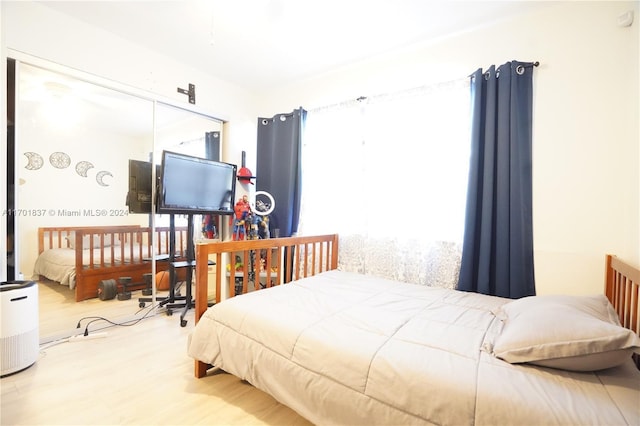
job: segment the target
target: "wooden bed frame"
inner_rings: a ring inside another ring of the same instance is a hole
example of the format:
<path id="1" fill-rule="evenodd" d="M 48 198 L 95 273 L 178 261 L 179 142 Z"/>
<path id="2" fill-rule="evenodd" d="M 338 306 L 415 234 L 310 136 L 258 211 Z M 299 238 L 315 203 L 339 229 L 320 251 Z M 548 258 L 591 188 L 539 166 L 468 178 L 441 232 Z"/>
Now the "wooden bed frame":
<path id="1" fill-rule="evenodd" d="M 640 335 L 640 305 L 638 300 L 639 296 L 640 278 L 640 269 L 636 268 L 612 255 L 608 254 L 606 258 L 605 294 L 615 309 L 622 325 Z M 633 358 L 637 367 L 640 369 L 640 356 L 634 352 Z"/>
<path id="2" fill-rule="evenodd" d="M 152 272 L 152 263 L 146 259 L 151 258 L 153 253 L 152 244 L 154 233 L 159 243 L 155 254 L 169 254 L 169 239 L 170 231 L 168 227 L 156 227 L 154 231 L 151 227 L 142 227 L 138 225 L 126 226 L 68 227 L 42 227 L 38 229 L 38 255 L 46 250 L 58 248 L 72 248 L 67 236 L 75 235 L 75 298 L 76 302 L 97 297 L 99 284 L 103 280 L 112 279 L 116 280 L 121 277 L 131 277 L 133 283 L 142 283 L 138 286 L 129 286 L 131 290 L 145 287 L 143 275 Z M 176 228 L 175 244 L 176 248 L 176 256 L 184 257 L 186 246 L 186 227 Z M 83 264 L 83 246 L 88 240 L 90 242 L 88 247 L 93 247 L 97 250 L 90 250 L 90 261 L 88 266 Z M 139 259 L 132 262 L 121 262 L 113 260 L 118 254 L 123 259 L 126 253 L 131 258 Z M 157 270 L 164 270 L 168 268 L 167 262 L 157 262 L 156 266 Z M 110 241 L 121 241 L 118 245 L 109 244 Z M 40 276 L 41 281 L 48 278 Z"/>
<path id="3" fill-rule="evenodd" d="M 328 234 L 317 236 L 278 238 L 270 239 L 204 243 L 196 245 L 196 270 L 195 315 L 197 323 L 208 307 L 208 263 L 211 255 L 216 265 L 216 304 L 221 301 L 222 280 L 224 276 L 229 291 L 228 296 L 233 297 L 236 293 L 236 278 L 242 281 L 242 294 L 262 288 L 259 282 L 263 281 L 266 287 L 282 284 L 321 273 L 325 271 L 337 269 L 338 263 L 338 234 Z M 253 270 L 243 267 L 241 271 L 226 267 L 231 256 L 239 256 L 243 265 L 251 265 L 250 258 L 260 252 L 263 262 L 253 260 Z M 203 377 L 210 365 L 195 360 L 195 374 L 198 378 Z"/>
<path id="4" fill-rule="evenodd" d="M 290 268 L 261 268 L 260 262 L 255 262 L 254 276 L 261 276 L 270 287 L 272 274 L 276 284 L 285 283 L 329 270 L 337 269 L 338 259 L 338 234 L 316 236 L 242 241 L 204 243 L 196 245 L 196 273 L 195 312 L 196 324 L 208 307 L 208 261 L 211 255 L 215 256 L 216 268 L 216 303 L 221 301 L 222 277 L 228 278 L 229 298 L 236 294 L 235 287 L 236 275 L 242 279 L 242 293 L 260 289 L 260 283 L 257 279 L 250 288 L 250 272 L 246 267 L 239 273 L 233 268 L 223 274 L 223 264 L 228 261 L 223 256 L 236 256 L 240 254 L 244 264 L 248 264 L 251 254 L 261 249 L 266 255 L 266 264 L 271 265 L 294 265 Z M 605 293 L 618 315 L 622 325 L 640 335 L 640 306 L 639 302 L 640 270 L 612 255 L 606 254 Z M 204 377 L 211 365 L 195 360 L 194 371 L 196 378 Z M 640 356 L 633 354 L 636 365 L 640 370 Z"/>

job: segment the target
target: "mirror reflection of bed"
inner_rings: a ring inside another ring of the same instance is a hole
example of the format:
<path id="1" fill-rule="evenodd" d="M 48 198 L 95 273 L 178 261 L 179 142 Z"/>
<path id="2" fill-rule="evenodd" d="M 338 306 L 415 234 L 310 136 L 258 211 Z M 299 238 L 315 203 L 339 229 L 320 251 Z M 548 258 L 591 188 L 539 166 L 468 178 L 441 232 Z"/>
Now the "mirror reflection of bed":
<path id="1" fill-rule="evenodd" d="M 204 152 L 204 136 L 206 132 L 221 131 L 221 122 L 210 117 L 160 103 L 155 104 L 155 130 L 153 101 L 109 88 L 58 72 L 19 62 L 18 67 L 16 111 L 16 209 L 35 213 L 17 218 L 16 232 L 20 241 L 17 262 L 16 278 L 39 280 L 40 276 L 34 274 L 34 266 L 38 257 L 38 228 L 55 226 L 76 227 L 131 226 L 150 227 L 152 222 L 149 214 L 129 214 L 126 199 L 129 182 L 129 159 L 148 161 L 164 149 L 180 152 Z M 39 285 L 41 338 L 65 331 L 76 326 L 78 319 L 89 316 L 100 316 L 117 321 L 135 315 L 139 309 L 137 299 L 143 295 L 141 291 L 133 291 L 131 300 L 89 298 L 78 303 L 73 284 L 42 280 Z M 155 216 L 153 226 L 164 226 L 168 218 Z"/>

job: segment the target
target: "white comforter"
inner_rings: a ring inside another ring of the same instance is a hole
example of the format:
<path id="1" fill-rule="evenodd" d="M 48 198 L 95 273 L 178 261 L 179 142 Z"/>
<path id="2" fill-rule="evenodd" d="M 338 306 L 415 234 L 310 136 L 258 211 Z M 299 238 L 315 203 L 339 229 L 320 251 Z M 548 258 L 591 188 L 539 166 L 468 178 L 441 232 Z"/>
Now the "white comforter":
<path id="1" fill-rule="evenodd" d="M 631 364 L 595 373 L 578 373 L 524 365 L 510 365 L 481 350 L 483 344 L 497 328 L 492 309 L 506 303 L 507 299 L 394 282 L 352 273 L 331 271 L 301 281 L 232 298 L 210 308 L 200 320 L 191 336 L 188 352 L 192 357 L 220 368 L 250 382 L 316 424 L 421 424 L 460 425 L 637 424 L 640 417 L 640 374 Z"/>

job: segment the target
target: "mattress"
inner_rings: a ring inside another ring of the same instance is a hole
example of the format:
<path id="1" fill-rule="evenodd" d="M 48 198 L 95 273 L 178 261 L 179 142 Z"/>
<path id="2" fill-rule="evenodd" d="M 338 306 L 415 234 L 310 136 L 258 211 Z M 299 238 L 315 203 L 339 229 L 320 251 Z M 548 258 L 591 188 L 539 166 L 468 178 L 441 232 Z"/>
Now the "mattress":
<path id="1" fill-rule="evenodd" d="M 630 361 L 616 367 L 594 372 L 576 372 L 523 364 L 509 364 L 484 349 L 500 330 L 495 311 L 511 300 L 484 295 L 396 282 L 369 276 L 338 271 L 330 271 L 299 281 L 231 298 L 208 309 L 198 323 L 189 339 L 188 354 L 195 359 L 208 363 L 249 382 L 316 424 L 415 424 L 466 425 L 637 424 L 640 417 L 640 374 Z"/>

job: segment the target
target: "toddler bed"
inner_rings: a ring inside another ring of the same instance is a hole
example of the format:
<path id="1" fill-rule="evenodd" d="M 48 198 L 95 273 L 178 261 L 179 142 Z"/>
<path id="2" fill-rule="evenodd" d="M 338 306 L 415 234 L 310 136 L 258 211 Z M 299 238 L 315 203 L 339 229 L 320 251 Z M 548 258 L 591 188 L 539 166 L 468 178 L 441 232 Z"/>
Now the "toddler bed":
<path id="1" fill-rule="evenodd" d="M 196 296 L 196 326 L 189 340 L 188 354 L 195 359 L 195 375 L 202 378 L 211 365 L 252 383 L 315 424 L 438 424 L 445 425 L 546 424 L 637 424 L 640 417 L 640 373 L 632 359 L 632 352 L 640 350 L 638 334 L 638 288 L 640 272 L 614 257 L 607 256 L 607 296 L 539 296 L 513 300 L 453 290 L 406 284 L 337 270 L 337 236 L 328 251 L 314 249 L 309 236 L 303 245 L 298 238 L 273 239 L 271 251 L 293 253 L 293 260 L 280 260 L 279 265 L 292 265 L 280 282 L 295 281 L 231 298 L 206 309 L 206 268 L 197 267 Z M 252 242 L 198 245 L 196 255 L 203 258 L 226 251 L 246 253 Z M 317 253 L 328 253 L 328 262 L 317 262 Z M 266 250 L 267 242 L 260 242 L 253 250 Z M 216 277 L 216 287 L 220 286 L 220 270 Z"/>
<path id="2" fill-rule="evenodd" d="M 143 274 L 152 272 L 151 259 L 154 255 L 154 249 L 152 245 L 154 231 L 158 242 L 155 252 L 156 256 L 169 254 L 169 227 L 150 228 L 137 225 L 125 226 L 71 227 L 42 227 L 38 229 L 38 257 L 34 266 L 34 274 L 39 276 L 41 280 L 47 279 L 75 289 L 76 301 L 98 297 L 98 287 L 101 280 L 116 279 L 122 277 L 131 277 L 133 283 L 143 283 Z M 183 256 L 186 245 L 186 228 L 176 228 L 176 255 Z M 157 262 L 156 266 L 160 271 L 167 268 L 166 262 Z"/>

